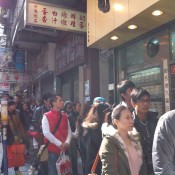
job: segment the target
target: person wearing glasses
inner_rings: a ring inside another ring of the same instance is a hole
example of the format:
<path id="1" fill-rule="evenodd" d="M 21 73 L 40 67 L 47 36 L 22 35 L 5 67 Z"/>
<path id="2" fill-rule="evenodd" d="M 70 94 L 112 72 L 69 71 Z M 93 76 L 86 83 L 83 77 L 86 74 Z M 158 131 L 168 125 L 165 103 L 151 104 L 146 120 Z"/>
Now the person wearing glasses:
<path id="1" fill-rule="evenodd" d="M 131 95 L 131 102 L 134 108 L 133 115 L 134 122 L 134 126 L 139 133 L 140 135 L 141 143 L 145 159 L 147 167 L 148 175 L 154 175 L 153 167 L 152 162 L 152 150 L 153 140 L 155 129 L 157 125 L 158 119 L 157 117 L 158 113 L 149 111 L 150 107 L 150 103 L 151 101 L 149 92 L 143 88 L 136 88 L 132 90 Z"/>

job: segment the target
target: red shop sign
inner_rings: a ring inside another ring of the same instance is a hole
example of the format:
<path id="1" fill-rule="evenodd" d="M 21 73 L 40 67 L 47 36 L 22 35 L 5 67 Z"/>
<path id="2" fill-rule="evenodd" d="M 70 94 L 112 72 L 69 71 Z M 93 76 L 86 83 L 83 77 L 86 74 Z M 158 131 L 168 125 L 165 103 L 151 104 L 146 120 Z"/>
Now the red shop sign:
<path id="1" fill-rule="evenodd" d="M 175 74 L 175 65 L 172 65 L 171 68 L 171 74 Z"/>

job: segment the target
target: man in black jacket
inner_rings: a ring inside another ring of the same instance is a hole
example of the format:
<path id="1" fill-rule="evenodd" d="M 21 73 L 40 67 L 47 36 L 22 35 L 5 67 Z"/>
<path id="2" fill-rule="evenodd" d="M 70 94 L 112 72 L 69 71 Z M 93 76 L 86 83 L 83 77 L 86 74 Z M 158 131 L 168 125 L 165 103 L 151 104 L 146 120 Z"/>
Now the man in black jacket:
<path id="1" fill-rule="evenodd" d="M 158 119 L 157 117 L 158 113 L 149 111 L 150 105 L 151 99 L 150 101 L 150 96 L 149 92 L 142 88 L 136 88 L 132 90 L 131 95 L 131 102 L 135 110 L 133 111 L 134 125 L 134 126 L 139 133 L 140 135 L 142 148 L 146 163 L 148 172 L 148 175 L 154 175 L 152 160 L 152 149 L 154 133 L 157 125 Z"/>
<path id="2" fill-rule="evenodd" d="M 52 96 L 52 94 L 48 92 L 45 92 L 42 97 L 43 105 L 37 108 L 34 112 L 33 117 L 31 122 L 31 126 L 34 131 L 39 133 L 37 134 L 41 136 L 38 138 L 32 138 L 32 141 L 34 150 L 34 154 L 32 162 L 32 165 L 28 171 L 29 175 L 34 175 L 38 165 L 37 156 L 38 151 L 39 147 L 43 144 L 43 138 L 41 126 L 41 122 L 42 120 L 43 114 L 49 111 L 50 111 L 50 104 L 49 100 Z M 48 175 L 47 162 L 40 162 L 40 167 L 38 175 Z"/>

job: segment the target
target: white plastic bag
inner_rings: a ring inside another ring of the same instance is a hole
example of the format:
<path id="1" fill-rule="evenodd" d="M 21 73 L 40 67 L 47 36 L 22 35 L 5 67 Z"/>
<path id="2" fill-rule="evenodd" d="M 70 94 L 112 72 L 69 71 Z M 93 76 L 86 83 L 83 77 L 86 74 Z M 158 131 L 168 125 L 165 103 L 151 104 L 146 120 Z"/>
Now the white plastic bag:
<path id="1" fill-rule="evenodd" d="M 56 163 L 56 167 L 58 174 L 59 175 L 71 175 L 71 165 L 70 160 L 68 155 L 65 155 L 65 152 L 61 152 L 59 157 Z"/>

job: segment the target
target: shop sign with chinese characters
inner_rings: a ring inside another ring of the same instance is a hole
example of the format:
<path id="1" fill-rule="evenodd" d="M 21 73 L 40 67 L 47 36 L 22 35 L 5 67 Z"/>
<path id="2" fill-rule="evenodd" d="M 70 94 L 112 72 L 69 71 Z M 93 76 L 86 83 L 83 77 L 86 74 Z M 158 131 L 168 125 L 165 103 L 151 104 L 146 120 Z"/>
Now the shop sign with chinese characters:
<path id="1" fill-rule="evenodd" d="M 169 93 L 170 95 L 169 90 L 169 81 L 168 76 L 169 78 L 168 74 L 168 70 L 169 72 L 168 67 L 168 63 L 167 59 L 164 59 L 163 62 L 163 68 L 164 82 L 164 88 L 165 102 L 165 109 L 166 113 L 168 111 L 170 111 L 170 102 Z"/>
<path id="2" fill-rule="evenodd" d="M 81 12 L 67 9 L 51 6 L 39 3 L 40 2 L 35 3 L 31 2 L 28 2 L 27 15 L 27 24 L 30 25 L 42 26 L 46 27 L 55 28 L 61 30 L 68 30 L 75 31 L 86 32 L 86 13 Z"/>
<path id="3" fill-rule="evenodd" d="M 0 82 L 0 91 L 9 91 L 10 89 L 10 83 L 6 82 Z"/>
<path id="4" fill-rule="evenodd" d="M 27 74 L 21 73 L 12 73 L 4 72 L 0 72 L 0 82 L 4 82 L 15 83 L 28 83 L 29 81 L 29 76 Z"/>

